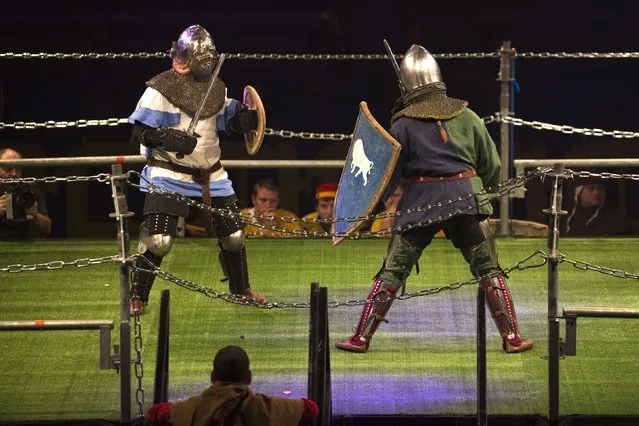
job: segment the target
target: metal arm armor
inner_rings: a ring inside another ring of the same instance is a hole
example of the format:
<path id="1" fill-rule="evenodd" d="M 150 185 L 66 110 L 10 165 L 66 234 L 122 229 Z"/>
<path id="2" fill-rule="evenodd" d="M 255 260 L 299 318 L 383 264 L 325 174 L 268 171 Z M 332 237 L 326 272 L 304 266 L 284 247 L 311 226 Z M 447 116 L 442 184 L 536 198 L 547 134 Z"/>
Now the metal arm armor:
<path id="1" fill-rule="evenodd" d="M 197 144 L 197 138 L 183 131 L 175 129 L 156 129 L 136 123 L 133 129 L 131 143 L 140 143 L 145 146 L 151 148 L 161 147 L 170 152 L 174 152 L 185 155 L 191 154 Z"/>
<path id="2" fill-rule="evenodd" d="M 250 132 L 257 129 L 258 123 L 257 111 L 253 109 L 240 109 L 229 121 L 228 127 L 230 132 L 236 134 L 241 134 Z"/>

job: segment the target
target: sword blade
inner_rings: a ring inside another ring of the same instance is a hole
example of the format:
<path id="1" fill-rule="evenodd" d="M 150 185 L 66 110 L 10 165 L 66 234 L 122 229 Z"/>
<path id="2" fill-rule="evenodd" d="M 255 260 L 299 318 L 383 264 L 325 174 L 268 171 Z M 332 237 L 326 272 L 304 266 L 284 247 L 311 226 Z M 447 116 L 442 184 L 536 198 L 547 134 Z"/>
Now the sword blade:
<path id="1" fill-rule="evenodd" d="M 398 82 L 402 93 L 406 93 L 406 89 L 401 79 L 400 69 L 395 57 L 386 39 L 383 39 L 383 43 L 386 51 L 388 55 L 391 60 L 393 67 L 394 70 L 398 78 Z"/>
<path id="2" fill-rule="evenodd" d="M 192 119 L 186 132 L 190 135 L 193 135 L 196 126 L 199 120 L 199 118 L 212 91 L 213 87 L 225 58 L 225 54 L 223 52 L 220 56 L 213 73 L 208 87 L 206 92 L 197 110 Z"/>

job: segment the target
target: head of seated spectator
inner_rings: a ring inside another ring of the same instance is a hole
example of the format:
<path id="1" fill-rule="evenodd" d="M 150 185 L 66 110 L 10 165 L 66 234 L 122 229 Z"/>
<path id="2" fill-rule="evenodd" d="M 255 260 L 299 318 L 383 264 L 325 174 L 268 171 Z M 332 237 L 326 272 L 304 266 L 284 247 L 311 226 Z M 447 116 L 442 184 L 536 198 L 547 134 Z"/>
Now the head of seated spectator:
<path id="1" fill-rule="evenodd" d="M 219 350 L 216 355 L 213 362 L 213 369 L 211 373 L 211 382 L 227 382 L 242 383 L 250 386 L 252 379 L 252 374 L 249 367 L 249 359 L 245 350 L 238 346 L 229 345 Z"/>
<path id="2" fill-rule="evenodd" d="M 314 219 L 329 219 L 333 217 L 334 207 L 338 184 L 336 183 L 323 183 L 318 185 L 315 192 L 315 198 L 316 202 L 315 211 L 307 214 L 302 219 L 304 220 L 303 227 L 309 232 L 317 232 L 319 233 L 330 232 L 331 226 L 331 222 L 321 223 L 313 222 Z"/>
<path id="3" fill-rule="evenodd" d="M 0 240 L 29 239 L 37 232 L 37 236 L 47 236 L 51 231 L 51 221 L 48 215 L 43 195 L 35 185 L 16 182 L 1 182 L 5 179 L 17 179 L 22 177 L 22 168 L 10 166 L 0 166 Z M 0 160 L 17 160 L 23 158 L 20 153 L 10 148 L 0 149 Z"/>
<path id="4" fill-rule="evenodd" d="M 251 200 L 253 207 L 253 216 L 271 216 L 275 214 L 279 206 L 280 201 L 279 192 L 279 188 L 272 179 L 262 179 L 255 183 L 251 196 Z"/>
<path id="5" fill-rule="evenodd" d="M 633 225 L 625 213 L 616 209 L 608 203 L 608 187 L 601 180 L 587 179 L 588 180 L 577 181 L 577 185 L 574 190 L 570 212 L 565 221 L 565 236 L 620 236 L 633 234 Z"/>
<path id="6" fill-rule="evenodd" d="M 241 213 L 246 217 L 247 226 L 245 230 L 248 237 L 274 237 L 278 238 L 287 237 L 296 237 L 303 234 L 303 229 L 301 225 L 300 220 L 294 212 L 279 208 L 280 202 L 279 188 L 275 182 L 271 179 L 261 179 L 254 184 L 251 196 L 251 200 L 253 207 L 242 209 Z"/>

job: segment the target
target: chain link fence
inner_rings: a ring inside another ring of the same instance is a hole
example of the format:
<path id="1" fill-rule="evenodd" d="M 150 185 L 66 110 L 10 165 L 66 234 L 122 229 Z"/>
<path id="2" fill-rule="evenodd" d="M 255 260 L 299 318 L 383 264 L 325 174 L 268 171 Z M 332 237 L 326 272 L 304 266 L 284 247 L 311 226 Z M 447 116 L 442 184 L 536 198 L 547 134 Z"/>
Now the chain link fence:
<path id="1" fill-rule="evenodd" d="M 25 59 L 30 60 L 47 59 L 166 59 L 170 57 L 169 52 L 111 52 L 99 53 L 95 52 L 83 53 L 53 53 L 5 52 L 0 54 L 0 59 Z M 225 53 L 226 59 L 253 60 L 304 60 L 308 61 L 315 60 L 325 61 L 330 60 L 388 60 L 388 56 L 384 54 L 316 54 L 308 53 L 304 54 L 292 53 Z M 514 49 L 509 53 L 513 58 L 534 59 L 639 59 L 639 52 L 518 52 Z M 501 57 L 502 50 L 488 52 L 432 53 L 436 59 L 496 59 Z M 394 55 L 399 60 L 403 59 L 403 55 Z"/>
<path id="2" fill-rule="evenodd" d="M 128 261 L 137 258 L 144 259 L 149 269 L 132 266 L 132 272 L 136 271 L 149 272 L 165 280 L 185 289 L 203 294 L 208 297 L 222 300 L 229 303 L 243 305 L 249 305 L 264 309 L 310 309 L 310 302 L 263 302 L 247 297 L 213 289 L 179 277 L 154 265 L 144 257 L 135 256 Z M 80 267 L 108 263 L 119 262 L 118 255 L 91 259 L 80 259 L 68 262 L 62 261 L 55 261 L 33 265 L 9 265 L 0 269 L 0 271 L 10 273 L 59 269 L 65 266 L 75 266 Z M 577 269 L 585 271 L 592 271 L 617 278 L 639 280 L 638 274 L 599 265 L 587 261 L 571 259 L 560 253 L 555 260 L 559 263 L 571 264 Z M 399 295 L 396 299 L 403 300 L 436 294 L 446 291 L 456 290 L 466 286 L 478 284 L 482 280 L 502 272 L 498 271 L 493 274 L 479 278 L 473 278 L 466 281 L 453 283 L 442 286 Z M 503 270 L 503 273 L 508 274 L 514 271 L 521 271 L 545 266 L 552 258 L 543 251 L 539 250 L 532 253 L 514 265 Z M 142 341 L 142 336 L 139 312 L 134 316 L 135 344 L 135 373 L 137 380 L 141 382 L 143 375 L 143 366 L 141 361 Z M 344 301 L 335 301 L 328 304 L 330 308 L 361 306 L 375 301 L 368 299 L 352 299 Z M 144 404 L 144 389 L 139 385 L 136 395 L 137 404 Z"/>
<path id="3" fill-rule="evenodd" d="M 583 128 L 567 125 L 553 124 L 535 120 L 531 121 L 511 116 L 504 116 L 497 112 L 489 116 L 482 117 L 482 121 L 486 124 L 495 123 L 505 123 L 517 126 L 524 126 L 539 130 L 544 130 L 560 132 L 564 134 L 580 134 L 585 136 L 606 137 L 612 137 L 618 139 L 630 139 L 639 138 L 639 132 L 622 130 L 607 130 L 596 128 Z M 7 129 L 26 130 L 101 127 L 111 127 L 128 124 L 128 120 L 124 118 L 109 118 L 105 119 L 81 119 L 73 121 L 61 121 L 27 122 L 21 121 L 12 123 L 0 122 L 0 130 Z M 305 131 L 281 130 L 266 128 L 265 135 L 289 139 L 297 138 L 303 140 L 336 141 L 351 140 L 353 135 L 342 133 L 329 133 Z"/>
<path id="4" fill-rule="evenodd" d="M 89 53 L 27 53 L 6 52 L 0 54 L 0 59 L 166 59 L 170 58 L 169 52 L 128 52 L 116 53 L 112 52 L 100 53 L 93 52 Z M 276 53 L 225 53 L 226 59 L 253 60 L 303 60 L 307 61 L 316 60 L 324 61 L 329 60 L 346 60 L 350 61 L 371 60 L 388 60 L 387 54 L 315 54 L 309 53 L 305 54 L 287 53 L 280 54 Z M 473 59 L 496 58 L 500 57 L 500 51 L 486 52 L 473 53 L 469 52 L 432 54 L 434 57 L 440 59 Z M 401 60 L 404 55 L 395 55 L 397 59 Z"/>
<path id="5" fill-rule="evenodd" d="M 424 212 L 449 206 L 476 197 L 478 207 L 489 203 L 493 200 L 506 196 L 522 187 L 531 180 L 538 179 L 543 180 L 547 175 L 552 173 L 552 167 L 538 167 L 501 183 L 495 188 L 485 189 L 476 193 L 469 193 L 457 198 L 393 213 L 379 213 L 352 217 L 317 219 L 302 219 L 295 217 L 283 217 L 275 218 L 266 215 L 250 216 L 232 212 L 229 210 L 212 207 L 177 193 L 155 186 L 148 181 L 137 171 L 127 171 L 127 183 L 131 186 L 141 190 L 144 186 L 131 180 L 134 176 L 140 181 L 145 180 L 149 191 L 156 192 L 185 203 L 189 206 L 209 213 L 243 221 L 247 224 L 277 232 L 302 237 L 317 237 L 321 238 L 336 237 L 345 237 L 351 239 L 377 237 L 382 236 L 390 232 L 400 232 L 421 226 L 425 226 L 446 220 L 455 215 L 466 213 L 469 208 L 460 209 L 441 216 L 391 229 L 381 229 L 377 231 L 363 231 L 348 233 L 337 233 L 287 229 L 282 225 L 276 224 L 295 223 L 306 224 L 313 223 L 362 222 Z M 64 177 L 50 176 L 41 178 L 29 177 L 0 179 L 0 183 L 8 184 L 15 183 L 71 183 L 95 181 L 106 184 L 110 182 L 111 174 L 102 173 L 97 175 L 85 176 L 70 176 Z M 567 168 L 564 174 L 570 178 L 581 178 L 598 177 L 604 179 L 639 180 L 639 174 L 631 174 L 602 172 L 576 171 Z"/>
<path id="6" fill-rule="evenodd" d="M 581 134 L 587 136 L 593 136 L 600 137 L 604 136 L 622 139 L 639 138 L 639 132 L 618 130 L 607 131 L 602 129 L 594 128 L 581 128 L 568 125 L 560 125 L 547 123 L 539 121 L 529 121 L 519 118 L 511 116 L 503 116 L 497 112 L 494 116 L 494 122 L 502 122 L 512 124 L 516 126 L 527 126 L 539 130 L 547 130 L 559 132 L 566 134 Z"/>

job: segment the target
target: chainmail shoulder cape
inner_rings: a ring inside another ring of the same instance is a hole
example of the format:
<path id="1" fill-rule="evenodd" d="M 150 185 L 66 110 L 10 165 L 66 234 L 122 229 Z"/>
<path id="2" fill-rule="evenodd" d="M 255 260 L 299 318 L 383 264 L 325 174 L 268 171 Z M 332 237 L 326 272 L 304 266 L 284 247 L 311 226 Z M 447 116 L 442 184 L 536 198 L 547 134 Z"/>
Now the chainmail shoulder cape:
<path id="1" fill-rule="evenodd" d="M 150 87 L 157 90 L 171 102 L 190 116 L 194 116 L 209 86 L 210 79 L 199 81 L 194 78 L 191 74 L 180 74 L 172 70 L 168 70 L 154 77 L 145 84 Z M 226 93 L 226 88 L 224 82 L 217 77 L 212 90 L 208 98 L 200 117 L 201 119 L 211 117 L 221 110 L 224 104 Z"/>
<path id="2" fill-rule="evenodd" d="M 461 113 L 468 104 L 468 101 L 448 97 L 446 94 L 446 86 L 442 83 L 434 83 L 429 85 L 408 93 L 401 100 L 403 107 L 392 115 L 392 122 L 403 116 L 411 118 L 426 119 L 447 120 L 453 118 Z"/>

